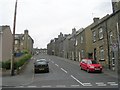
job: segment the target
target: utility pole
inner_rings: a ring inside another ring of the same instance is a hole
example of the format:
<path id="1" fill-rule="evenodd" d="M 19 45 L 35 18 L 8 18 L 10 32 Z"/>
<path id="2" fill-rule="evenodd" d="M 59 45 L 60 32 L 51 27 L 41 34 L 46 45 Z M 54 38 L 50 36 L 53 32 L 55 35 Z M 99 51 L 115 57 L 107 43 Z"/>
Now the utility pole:
<path id="1" fill-rule="evenodd" d="M 16 0 L 15 7 L 14 17 L 13 28 L 13 42 L 12 49 L 12 53 L 11 66 L 11 76 L 14 76 L 15 75 L 14 68 L 14 58 L 15 50 L 14 52 L 15 42 L 15 32 L 16 24 L 16 20 L 17 8 L 17 0 Z"/>

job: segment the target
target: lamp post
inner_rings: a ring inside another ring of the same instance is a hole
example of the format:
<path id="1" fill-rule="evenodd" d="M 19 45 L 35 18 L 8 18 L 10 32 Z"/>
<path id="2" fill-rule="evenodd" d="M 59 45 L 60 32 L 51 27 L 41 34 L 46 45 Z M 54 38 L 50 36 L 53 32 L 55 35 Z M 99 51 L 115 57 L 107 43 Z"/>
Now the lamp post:
<path id="1" fill-rule="evenodd" d="M 1 57 L 0 61 L 2 61 L 2 37 L 3 31 L 2 33 L 2 28 L 0 28 L 0 37 L 1 35 L 0 40 L 1 38 L 0 42 L 1 40 L 0 44 L 1 42 L 1 46 L 0 49 L 1 47 L 0 52 L 0 57 Z"/>
<path id="2" fill-rule="evenodd" d="M 14 56 L 15 50 L 14 52 L 15 42 L 15 32 L 16 24 L 16 20 L 17 8 L 17 0 L 16 0 L 15 7 L 14 17 L 13 28 L 13 38 L 12 49 L 12 53 L 11 66 L 11 76 L 14 76 L 15 75 L 14 70 Z"/>

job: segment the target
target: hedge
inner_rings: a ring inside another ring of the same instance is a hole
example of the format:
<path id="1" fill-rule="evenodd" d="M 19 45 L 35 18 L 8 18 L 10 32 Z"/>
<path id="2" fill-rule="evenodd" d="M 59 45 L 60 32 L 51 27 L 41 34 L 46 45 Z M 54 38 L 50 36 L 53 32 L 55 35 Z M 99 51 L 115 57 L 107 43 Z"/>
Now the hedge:
<path id="1" fill-rule="evenodd" d="M 22 66 L 23 64 L 24 66 L 24 63 L 28 61 L 32 56 L 33 55 L 27 54 L 26 54 L 22 57 L 24 58 L 22 58 L 16 62 L 14 62 L 14 69 L 16 69 Z M 2 62 L 2 68 L 6 69 L 10 69 L 11 67 L 11 61 L 9 60 L 5 62 Z"/>

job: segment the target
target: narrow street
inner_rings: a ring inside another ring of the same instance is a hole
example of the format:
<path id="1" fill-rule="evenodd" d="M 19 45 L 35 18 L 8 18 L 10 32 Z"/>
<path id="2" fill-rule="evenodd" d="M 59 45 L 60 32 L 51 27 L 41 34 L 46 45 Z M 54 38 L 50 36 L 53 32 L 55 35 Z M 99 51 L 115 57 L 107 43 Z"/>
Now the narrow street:
<path id="1" fill-rule="evenodd" d="M 25 69 L 21 74 L 14 76 L 4 76 L 2 79 L 2 84 L 3 88 L 9 87 L 22 88 L 118 88 L 118 79 L 114 77 L 110 76 L 104 72 L 102 73 L 87 73 L 86 71 L 80 70 L 79 63 L 80 62 L 74 62 L 76 61 L 69 60 L 54 56 L 44 55 L 40 54 L 42 55 L 37 55 L 32 58 L 28 64 Z M 48 73 L 42 73 L 34 74 L 34 70 L 33 72 L 34 66 L 34 60 L 38 59 L 40 58 L 44 58 L 48 60 L 49 62 L 49 66 L 50 72 Z"/>

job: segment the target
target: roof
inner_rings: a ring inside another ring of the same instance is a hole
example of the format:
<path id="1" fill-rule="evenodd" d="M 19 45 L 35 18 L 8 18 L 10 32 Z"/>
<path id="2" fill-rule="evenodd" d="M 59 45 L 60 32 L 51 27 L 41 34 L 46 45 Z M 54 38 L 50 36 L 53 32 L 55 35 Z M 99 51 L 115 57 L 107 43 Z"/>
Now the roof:
<path id="1" fill-rule="evenodd" d="M 99 22 L 95 24 L 91 29 L 91 30 L 96 27 L 100 24 L 104 22 L 110 18 L 118 13 L 120 13 L 120 10 L 119 10 L 115 12 L 109 15 L 110 14 L 108 14 L 98 21 Z"/>
<path id="2" fill-rule="evenodd" d="M 83 29 L 85 28 L 80 28 L 76 33 L 76 35 L 78 35 L 85 30 Z"/>
<path id="3" fill-rule="evenodd" d="M 25 34 L 15 34 L 15 39 L 17 39 L 21 40 L 24 35 Z M 34 44 L 34 40 L 28 35 L 31 39 Z"/>
<path id="4" fill-rule="evenodd" d="M 69 34 L 71 35 L 67 38 L 70 39 L 81 33 L 83 30 L 84 32 L 84 28 L 81 28 L 73 34 Z"/>
<path id="5" fill-rule="evenodd" d="M 1 32 L 7 28 L 10 28 L 10 26 L 6 25 L 2 26 L 0 26 L 0 32 Z"/>

